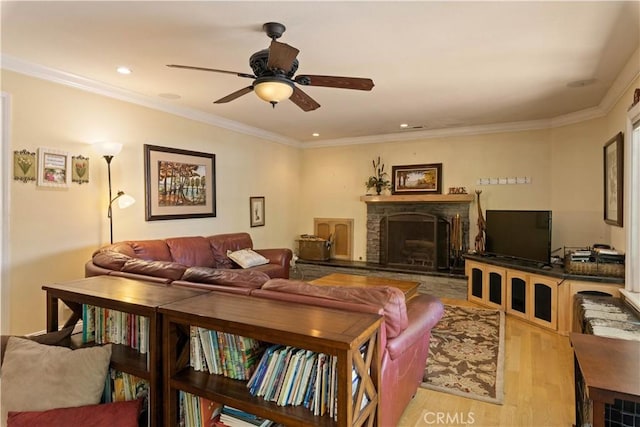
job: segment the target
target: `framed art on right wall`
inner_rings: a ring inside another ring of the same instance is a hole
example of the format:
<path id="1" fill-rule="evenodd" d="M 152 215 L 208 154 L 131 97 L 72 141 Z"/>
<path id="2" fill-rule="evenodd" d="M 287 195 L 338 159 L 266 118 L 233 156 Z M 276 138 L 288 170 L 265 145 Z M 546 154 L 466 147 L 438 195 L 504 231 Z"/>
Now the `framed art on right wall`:
<path id="1" fill-rule="evenodd" d="M 605 143 L 603 150 L 604 168 L 604 219 L 607 224 L 623 227 L 623 162 L 624 158 L 623 137 L 622 131 Z"/>

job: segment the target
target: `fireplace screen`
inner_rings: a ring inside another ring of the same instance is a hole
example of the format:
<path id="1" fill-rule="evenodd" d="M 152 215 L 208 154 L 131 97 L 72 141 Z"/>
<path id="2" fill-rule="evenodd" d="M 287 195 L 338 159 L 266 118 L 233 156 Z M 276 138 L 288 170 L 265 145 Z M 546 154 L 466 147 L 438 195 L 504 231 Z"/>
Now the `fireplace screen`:
<path id="1" fill-rule="evenodd" d="M 381 221 L 380 234 L 380 259 L 382 264 L 392 266 L 398 266 L 414 268 L 420 270 L 433 270 L 449 268 L 449 224 L 446 220 L 430 214 L 422 213 L 403 213 L 385 216 Z"/>

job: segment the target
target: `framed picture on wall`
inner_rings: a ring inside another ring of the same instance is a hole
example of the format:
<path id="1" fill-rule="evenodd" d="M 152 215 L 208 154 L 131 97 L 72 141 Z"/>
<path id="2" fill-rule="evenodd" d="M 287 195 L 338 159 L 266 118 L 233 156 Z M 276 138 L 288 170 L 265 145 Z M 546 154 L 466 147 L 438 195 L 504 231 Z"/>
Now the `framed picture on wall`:
<path id="1" fill-rule="evenodd" d="M 25 182 L 36 181 L 36 153 L 24 149 L 20 151 L 14 151 L 14 162 L 13 166 L 14 172 L 14 180 Z"/>
<path id="2" fill-rule="evenodd" d="M 624 157 L 623 138 L 623 134 L 620 132 L 604 145 L 603 153 L 604 163 L 604 219 L 606 223 L 622 227 L 623 225 L 623 163 Z"/>
<path id="3" fill-rule="evenodd" d="M 145 190 L 145 204 L 146 221 L 211 217 L 216 217 L 216 199 L 215 158 L 214 154 L 144 144 Z"/>
<path id="4" fill-rule="evenodd" d="M 396 166 L 392 166 L 392 194 L 441 194 L 442 190 L 442 163 L 436 164 L 427 164 Z"/>
<path id="5" fill-rule="evenodd" d="M 80 155 L 72 157 L 72 182 L 81 184 L 89 182 L 89 158 Z"/>
<path id="6" fill-rule="evenodd" d="M 256 197 L 250 197 L 250 226 L 252 227 L 265 226 L 265 197 L 261 196 Z"/>
<path id="7" fill-rule="evenodd" d="M 71 181 L 71 158 L 68 152 L 58 150 L 49 148 L 40 147 L 38 150 L 38 166 L 37 170 L 38 180 L 37 182 L 39 186 L 58 187 L 68 187 Z"/>

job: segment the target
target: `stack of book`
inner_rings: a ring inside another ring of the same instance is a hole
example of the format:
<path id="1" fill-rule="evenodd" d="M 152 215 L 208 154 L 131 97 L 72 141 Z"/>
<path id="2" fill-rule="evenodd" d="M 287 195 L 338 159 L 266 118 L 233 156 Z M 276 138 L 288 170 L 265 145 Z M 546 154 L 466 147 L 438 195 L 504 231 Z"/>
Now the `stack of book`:
<path id="1" fill-rule="evenodd" d="M 252 374 L 264 348 L 260 342 L 254 339 L 245 337 L 192 326 L 190 330 L 190 366 L 194 369 L 200 371 L 207 371 L 211 374 L 216 374 L 239 380 L 248 380 Z"/>
<path id="2" fill-rule="evenodd" d="M 312 411 L 314 415 L 328 415 L 335 418 L 337 414 L 337 382 L 336 373 L 337 357 L 288 346 L 272 345 L 266 349 L 255 372 L 247 384 L 250 393 L 276 403 L 281 406 L 294 405 L 302 405 Z"/>
<path id="3" fill-rule="evenodd" d="M 595 258 L 598 262 L 605 263 L 624 264 L 625 260 L 625 255 L 617 250 L 613 249 L 595 248 L 593 251 Z"/>
<path id="4" fill-rule="evenodd" d="M 571 261 L 574 262 L 590 262 L 592 254 L 591 255 L 591 250 L 587 249 L 584 249 L 580 250 L 576 250 L 570 253 Z"/>
<path id="5" fill-rule="evenodd" d="M 84 343 L 95 341 L 96 344 L 104 344 L 109 343 L 126 345 L 135 349 L 142 354 L 146 354 L 148 350 L 148 342 L 149 319 L 146 317 L 95 306 L 85 304 L 83 307 L 83 325 L 82 338 Z"/>

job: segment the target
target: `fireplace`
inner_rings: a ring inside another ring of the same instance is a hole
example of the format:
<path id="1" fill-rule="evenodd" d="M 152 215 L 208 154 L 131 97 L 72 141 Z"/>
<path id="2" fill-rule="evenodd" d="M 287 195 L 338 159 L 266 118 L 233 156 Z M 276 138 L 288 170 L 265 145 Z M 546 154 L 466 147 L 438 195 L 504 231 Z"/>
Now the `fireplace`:
<path id="1" fill-rule="evenodd" d="M 436 270 L 449 268 L 449 223 L 442 218 L 426 213 L 400 213 L 385 216 L 381 221 L 380 228 L 380 264 L 396 267 L 409 267 L 413 269 Z"/>
<path id="2" fill-rule="evenodd" d="M 473 195 L 392 196 L 364 196 L 360 199 L 367 204 L 367 233 L 366 262 L 374 264 L 387 265 L 395 269 L 411 271 L 413 270 L 434 271 L 445 269 L 452 271 L 463 268 L 458 257 L 452 255 L 450 241 L 452 235 L 450 231 L 454 218 L 459 218 L 461 243 L 458 254 L 468 251 L 469 233 L 469 207 L 473 199 Z M 389 230 L 394 234 L 399 234 L 401 243 L 396 242 L 396 237 L 390 242 L 388 234 Z"/>

